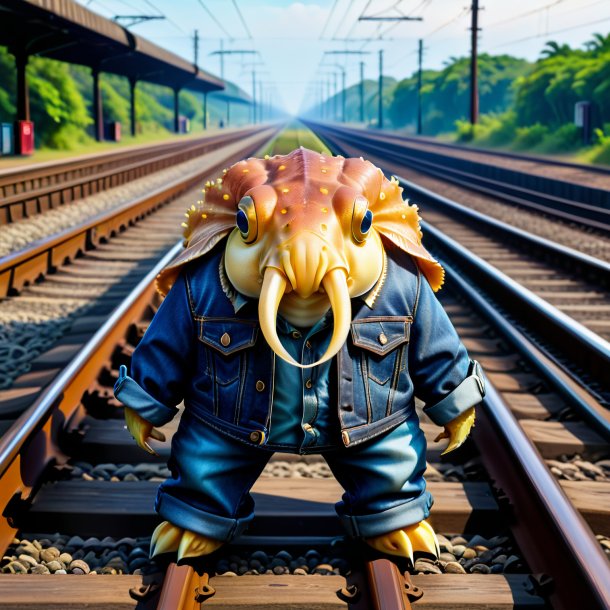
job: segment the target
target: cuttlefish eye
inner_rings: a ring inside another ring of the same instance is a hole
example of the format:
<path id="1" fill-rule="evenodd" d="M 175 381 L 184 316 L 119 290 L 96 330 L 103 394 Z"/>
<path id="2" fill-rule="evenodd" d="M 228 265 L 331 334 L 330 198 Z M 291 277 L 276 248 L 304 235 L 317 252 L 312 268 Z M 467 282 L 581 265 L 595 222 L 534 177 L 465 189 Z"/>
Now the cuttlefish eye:
<path id="1" fill-rule="evenodd" d="M 236 223 L 238 228 L 242 234 L 247 236 L 249 230 L 249 226 L 248 219 L 246 214 L 243 210 L 239 209 L 236 216 Z"/>
<path id="2" fill-rule="evenodd" d="M 251 243 L 255 241 L 257 237 L 257 221 L 255 204 L 252 197 L 246 196 L 240 200 L 236 214 L 236 225 L 245 243 Z"/>
<path id="3" fill-rule="evenodd" d="M 352 236 L 357 243 L 363 243 L 366 239 L 372 226 L 373 219 L 373 215 L 372 211 L 368 209 L 368 200 L 364 197 L 360 196 L 355 198 L 352 217 Z"/>
<path id="4" fill-rule="evenodd" d="M 367 234 L 372 226 L 373 217 L 373 213 L 369 210 L 367 210 L 362 220 L 360 230 L 361 234 Z"/>

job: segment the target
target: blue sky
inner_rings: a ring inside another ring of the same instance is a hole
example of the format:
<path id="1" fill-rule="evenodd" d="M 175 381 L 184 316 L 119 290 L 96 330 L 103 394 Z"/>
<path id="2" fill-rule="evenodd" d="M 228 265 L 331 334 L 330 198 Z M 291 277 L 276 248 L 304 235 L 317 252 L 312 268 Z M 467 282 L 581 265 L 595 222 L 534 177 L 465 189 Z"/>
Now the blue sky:
<path id="1" fill-rule="evenodd" d="M 417 39 L 424 38 L 424 68 L 439 68 L 450 56 L 461 56 L 469 53 L 470 0 L 188 0 L 79 0 L 81 4 L 104 16 L 142 14 L 165 15 L 168 19 L 135 25 L 131 30 L 188 59 L 193 60 L 193 30 L 198 29 L 200 38 L 199 65 L 216 74 L 220 73 L 219 58 L 209 54 L 219 48 L 222 39 L 223 48 L 229 50 L 257 50 L 260 56 L 225 56 L 225 76 L 251 93 L 251 69 L 256 69 L 268 96 L 294 114 L 302 104 L 314 101 L 311 84 L 340 69 L 334 65 L 339 63 L 346 69 L 347 85 L 358 81 L 360 60 L 365 61 L 365 78 L 377 77 L 379 49 L 384 49 L 384 74 L 400 78 L 410 75 L 417 67 Z M 610 32 L 610 0 L 480 0 L 480 52 L 506 53 L 530 59 L 536 59 L 547 39 L 580 47 L 595 32 Z M 362 14 L 392 16 L 400 14 L 423 17 L 421 22 L 412 21 L 381 23 L 357 21 Z M 325 51 L 356 50 L 368 51 L 369 55 L 324 55 Z"/>

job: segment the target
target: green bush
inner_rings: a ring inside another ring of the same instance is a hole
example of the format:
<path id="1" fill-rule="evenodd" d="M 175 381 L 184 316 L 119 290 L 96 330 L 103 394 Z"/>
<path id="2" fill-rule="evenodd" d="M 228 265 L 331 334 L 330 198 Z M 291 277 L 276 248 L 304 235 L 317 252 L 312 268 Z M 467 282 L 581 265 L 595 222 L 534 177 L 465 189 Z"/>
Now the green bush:
<path id="1" fill-rule="evenodd" d="M 514 141 L 514 147 L 519 150 L 531 149 L 540 145 L 549 132 L 549 128 L 546 126 L 536 122 L 534 125 L 523 127 L 518 127 L 516 130 L 516 137 Z"/>
<path id="2" fill-rule="evenodd" d="M 582 137 L 582 128 L 578 127 L 572 123 L 567 123 L 550 133 L 544 140 L 541 149 L 545 152 L 553 153 L 573 151 L 583 146 Z"/>

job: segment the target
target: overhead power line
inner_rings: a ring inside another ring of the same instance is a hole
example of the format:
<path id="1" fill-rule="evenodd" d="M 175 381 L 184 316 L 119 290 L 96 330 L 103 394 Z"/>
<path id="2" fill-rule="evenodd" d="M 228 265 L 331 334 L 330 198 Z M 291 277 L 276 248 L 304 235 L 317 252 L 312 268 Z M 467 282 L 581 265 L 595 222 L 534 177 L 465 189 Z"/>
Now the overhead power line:
<path id="1" fill-rule="evenodd" d="M 234 38 L 224 27 L 221 23 L 216 17 L 209 9 L 202 0 L 197 0 L 199 4 L 203 9 L 223 32 L 227 36 L 230 41 L 234 40 Z"/>
<path id="2" fill-rule="evenodd" d="M 319 38 L 322 39 L 330 21 L 338 4 L 339 0 L 334 0 L 334 2 L 332 6 L 330 11 L 323 28 L 320 34 Z"/>
<path id="3" fill-rule="evenodd" d="M 494 27 L 515 21 L 550 9 L 558 5 L 563 3 L 568 0 L 553 0 L 553 1 L 541 7 L 527 11 L 493 23 L 485 27 Z"/>
<path id="4" fill-rule="evenodd" d="M 566 32 L 569 31 L 592 25 L 596 25 L 603 22 L 610 21 L 610 16 L 608 16 L 603 18 L 564 28 L 553 31 L 547 32 L 509 41 L 491 48 L 494 49 L 503 47 L 531 40 Z"/>
<path id="5" fill-rule="evenodd" d="M 248 26 L 245 20 L 237 3 L 237 0 L 232 0 L 234 6 L 236 11 L 249 38 L 251 39 L 253 38 Z"/>
<path id="6" fill-rule="evenodd" d="M 176 29 L 183 33 L 186 37 L 191 35 L 185 31 L 182 27 L 169 17 L 154 4 L 149 0 L 144 0 L 145 3 L 154 10 L 160 15 L 170 24 Z"/>
<path id="7" fill-rule="evenodd" d="M 425 35 L 424 38 L 428 38 L 457 21 L 469 13 L 471 9 L 468 5 L 462 9 L 456 16 L 445 22 L 436 28 Z"/>

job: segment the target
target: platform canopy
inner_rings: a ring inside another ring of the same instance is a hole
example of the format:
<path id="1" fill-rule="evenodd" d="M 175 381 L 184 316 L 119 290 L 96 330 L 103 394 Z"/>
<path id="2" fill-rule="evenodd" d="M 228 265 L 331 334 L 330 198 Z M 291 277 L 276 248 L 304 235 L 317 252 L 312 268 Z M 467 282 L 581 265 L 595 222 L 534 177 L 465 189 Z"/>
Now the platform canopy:
<path id="1" fill-rule="evenodd" d="M 185 88 L 205 93 L 224 89 L 224 82 L 184 59 L 132 33 L 120 25 L 93 12 L 71 0 L 0 0 L 0 45 L 8 46 L 12 53 L 24 55 L 38 55 L 70 63 L 88 66 L 97 71 L 117 74 L 135 81 L 146 81 L 169 87 L 175 90 Z"/>

